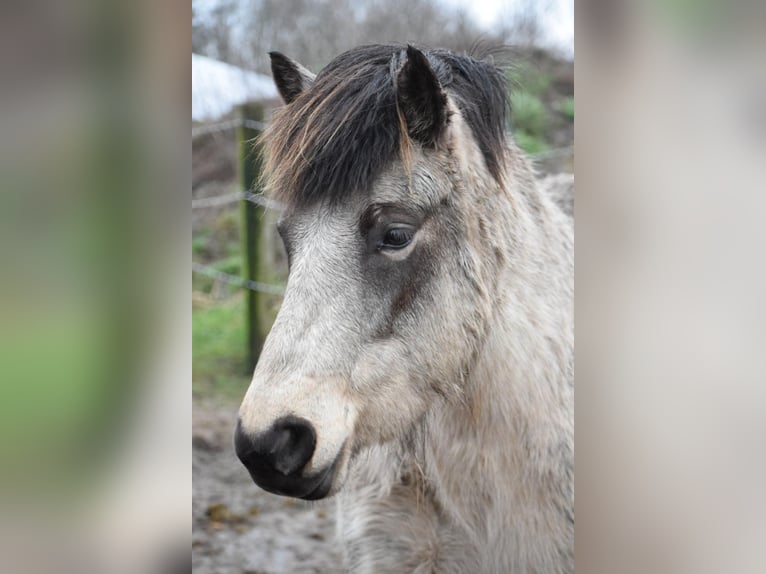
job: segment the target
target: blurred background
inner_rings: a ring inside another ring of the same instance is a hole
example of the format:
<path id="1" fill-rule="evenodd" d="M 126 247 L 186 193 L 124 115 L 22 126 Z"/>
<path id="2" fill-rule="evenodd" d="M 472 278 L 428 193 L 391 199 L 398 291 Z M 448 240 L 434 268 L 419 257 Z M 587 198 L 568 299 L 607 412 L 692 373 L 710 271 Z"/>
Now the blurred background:
<path id="1" fill-rule="evenodd" d="M 257 150 L 252 143 L 269 120 L 273 108 L 282 105 L 271 79 L 268 52 L 277 49 L 316 73 L 343 51 L 367 43 L 407 42 L 468 52 L 499 46 L 511 46 L 504 59 L 511 98 L 511 131 L 519 146 L 531 156 L 541 173 L 573 172 L 574 164 L 574 83 L 573 4 L 571 0 L 460 1 L 443 0 L 194 0 L 192 27 L 192 308 L 194 424 L 194 492 L 193 565 L 195 572 L 336 572 L 339 558 L 333 541 L 334 501 L 309 504 L 270 495 L 255 487 L 231 451 L 231 430 L 239 403 L 248 385 L 260 347 L 279 308 L 287 274 L 286 257 L 275 227 L 280 207 L 259 194 Z"/>

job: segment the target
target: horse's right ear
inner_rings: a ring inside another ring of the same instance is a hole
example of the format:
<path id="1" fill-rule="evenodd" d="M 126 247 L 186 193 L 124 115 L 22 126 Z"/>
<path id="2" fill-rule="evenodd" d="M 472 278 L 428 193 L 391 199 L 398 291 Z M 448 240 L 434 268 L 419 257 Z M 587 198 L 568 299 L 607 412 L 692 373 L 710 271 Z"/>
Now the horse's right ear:
<path id="1" fill-rule="evenodd" d="M 406 52 L 406 59 L 396 75 L 396 81 L 397 101 L 400 112 L 404 115 L 410 137 L 426 147 L 435 145 L 447 124 L 448 118 L 447 102 L 446 95 L 426 56 L 415 47 L 408 45 Z"/>
<path id="2" fill-rule="evenodd" d="M 285 103 L 289 104 L 299 95 L 309 87 L 313 82 L 315 75 L 298 63 L 279 52 L 269 52 L 273 77 L 277 88 Z"/>

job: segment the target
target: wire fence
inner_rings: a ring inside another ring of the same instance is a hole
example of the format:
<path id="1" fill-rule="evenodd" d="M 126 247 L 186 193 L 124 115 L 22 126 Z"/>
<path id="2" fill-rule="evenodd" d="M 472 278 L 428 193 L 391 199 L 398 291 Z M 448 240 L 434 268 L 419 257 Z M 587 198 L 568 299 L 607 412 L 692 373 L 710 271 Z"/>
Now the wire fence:
<path id="1" fill-rule="evenodd" d="M 192 271 L 230 285 L 255 291 L 277 295 L 284 295 L 284 288 L 280 286 L 254 281 L 223 272 L 211 266 L 192 261 Z M 259 205 L 267 209 L 280 211 L 284 208 L 281 203 L 258 194 L 250 192 L 235 192 L 227 194 L 192 200 L 192 209 L 196 209 L 218 207 L 242 201 L 248 201 Z"/>
<path id="2" fill-rule="evenodd" d="M 199 209 L 219 207 L 242 201 L 248 201 L 270 210 L 281 211 L 285 208 L 280 202 L 258 194 L 247 191 L 238 191 L 216 196 L 196 199 L 192 199 L 192 209 Z M 220 271 L 213 267 L 196 262 L 192 262 L 192 271 L 231 285 L 250 290 L 277 295 L 283 295 L 285 289 L 281 286 L 254 281 Z M 240 127 L 246 127 L 258 130 L 265 130 L 267 123 L 254 120 L 238 118 L 221 122 L 199 126 L 192 129 L 192 138 L 195 139 L 213 133 L 220 133 Z M 534 159 L 542 161 L 572 155 L 574 151 L 573 145 L 529 155 Z"/>
<path id="3" fill-rule="evenodd" d="M 220 271 L 213 267 L 196 262 L 192 262 L 192 271 L 229 284 L 251 290 L 277 295 L 284 295 L 284 288 L 278 285 L 274 285 L 250 280 Z"/>
<path id="4" fill-rule="evenodd" d="M 255 281 L 221 271 L 212 266 L 193 261 L 192 266 L 193 272 L 233 286 L 249 290 L 276 295 L 283 295 L 285 290 L 282 286 Z M 281 203 L 265 196 L 248 191 L 237 191 L 211 197 L 192 199 L 192 210 L 220 207 L 244 201 L 252 202 L 266 209 L 282 211 L 283 207 Z M 266 128 L 267 123 L 252 119 L 237 118 L 219 122 L 196 126 L 192 128 L 192 140 L 211 134 L 224 133 L 240 127 L 244 127 L 262 131 Z"/>
<path id="5" fill-rule="evenodd" d="M 196 139 L 202 136 L 214 133 L 219 133 L 224 132 L 241 127 L 246 127 L 262 131 L 266 129 L 267 123 L 251 119 L 235 118 L 236 119 L 227 120 L 220 122 L 201 125 L 192 128 L 192 139 Z"/>
<path id="6" fill-rule="evenodd" d="M 283 211 L 284 207 L 282 203 L 264 196 L 265 195 L 249 192 L 234 192 L 217 196 L 195 199 L 192 200 L 192 209 L 196 209 L 218 207 L 245 200 L 275 211 Z"/>

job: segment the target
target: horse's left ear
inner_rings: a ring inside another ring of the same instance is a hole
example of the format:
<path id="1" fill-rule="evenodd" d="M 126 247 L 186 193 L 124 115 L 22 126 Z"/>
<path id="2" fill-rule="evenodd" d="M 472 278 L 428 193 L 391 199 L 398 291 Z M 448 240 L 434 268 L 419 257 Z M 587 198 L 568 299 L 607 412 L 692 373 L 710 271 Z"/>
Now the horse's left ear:
<path id="1" fill-rule="evenodd" d="M 271 66 L 272 72 L 276 86 L 285 103 L 289 104 L 311 85 L 315 78 L 314 74 L 290 58 L 279 52 L 271 51 L 269 54 L 271 61 Z"/>
<path id="2" fill-rule="evenodd" d="M 446 96 L 427 58 L 420 50 L 408 45 L 406 53 L 406 60 L 399 70 L 396 79 L 396 87 L 399 110 L 404 116 L 410 136 L 424 146 L 434 146 L 446 127 L 448 118 Z"/>

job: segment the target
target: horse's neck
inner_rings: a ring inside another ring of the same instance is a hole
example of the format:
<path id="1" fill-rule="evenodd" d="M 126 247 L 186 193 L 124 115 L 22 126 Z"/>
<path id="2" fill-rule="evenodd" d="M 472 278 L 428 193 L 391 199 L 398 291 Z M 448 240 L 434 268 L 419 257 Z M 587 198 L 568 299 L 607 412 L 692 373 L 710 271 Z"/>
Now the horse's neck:
<path id="1" fill-rule="evenodd" d="M 549 232 L 542 229 L 540 237 L 530 237 L 530 252 L 516 255 L 528 261 L 510 260 L 498 282 L 506 291 L 500 297 L 479 356 L 464 387 L 465 395 L 461 401 L 453 401 L 430 414 L 427 423 L 426 463 L 437 492 L 447 508 L 453 508 L 457 519 L 476 525 L 487 524 L 486 512 L 503 514 L 497 520 L 515 520 L 510 513 L 525 515 L 530 509 L 548 505 L 549 501 L 539 500 L 550 490 L 558 490 L 565 498 L 556 505 L 569 506 L 572 465 L 573 420 L 572 358 L 573 346 L 571 275 L 571 254 L 556 252 L 566 248 L 572 237 L 542 237 Z"/>
<path id="2" fill-rule="evenodd" d="M 451 403 L 429 414 L 425 454 L 428 473 L 437 485 L 437 490 L 446 503 L 471 514 L 493 508 L 503 513 L 514 505 L 514 498 L 524 499 L 537 494 L 516 492 L 517 488 L 529 488 L 538 478 L 542 481 L 565 481 L 571 469 L 573 427 L 572 423 L 573 393 L 565 374 L 545 363 L 558 351 L 545 347 L 545 341 L 522 335 L 509 325 L 507 336 L 519 336 L 520 347 L 515 349 L 498 340 L 498 334 L 491 335 L 485 346 L 491 347 L 477 364 L 468 385 L 472 391 L 459 403 Z M 480 522 L 485 518 L 477 514 L 473 518 Z M 487 505 L 488 499 L 493 501 L 493 505 Z"/>

